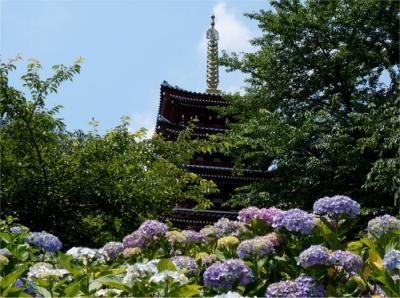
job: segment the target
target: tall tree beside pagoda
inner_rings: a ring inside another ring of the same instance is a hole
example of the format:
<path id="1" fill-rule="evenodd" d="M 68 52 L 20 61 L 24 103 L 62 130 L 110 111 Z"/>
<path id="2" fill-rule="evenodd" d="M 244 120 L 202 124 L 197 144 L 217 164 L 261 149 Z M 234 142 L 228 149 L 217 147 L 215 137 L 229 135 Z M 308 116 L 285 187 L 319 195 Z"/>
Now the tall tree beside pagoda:
<path id="1" fill-rule="evenodd" d="M 320 1 L 281 0 L 271 2 L 274 10 L 248 14 L 251 19 L 258 21 L 263 35 L 251 41 L 258 51 L 252 53 L 224 55 L 220 62 L 231 71 L 239 70 L 248 75 L 246 96 L 234 95 L 226 97 L 232 104 L 223 111 L 237 120 L 228 136 L 232 144 L 231 154 L 235 157 L 238 164 L 245 163 L 271 170 L 271 179 L 244 188 L 230 202 L 235 205 L 247 205 L 252 204 L 309 207 L 316 198 L 340 193 L 351 196 L 361 202 L 366 211 L 382 206 L 389 210 L 398 204 L 400 194 L 399 111 L 399 5 L 397 1 L 354 0 Z"/>

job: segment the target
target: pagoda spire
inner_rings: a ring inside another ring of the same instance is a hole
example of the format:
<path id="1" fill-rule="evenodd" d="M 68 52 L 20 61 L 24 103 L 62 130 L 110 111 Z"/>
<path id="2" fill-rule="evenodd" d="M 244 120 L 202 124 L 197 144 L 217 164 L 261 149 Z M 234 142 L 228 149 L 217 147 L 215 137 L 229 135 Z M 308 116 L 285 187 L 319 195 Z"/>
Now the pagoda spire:
<path id="1" fill-rule="evenodd" d="M 206 38 L 208 39 L 207 52 L 207 85 L 208 87 L 206 91 L 208 93 L 219 93 L 218 86 L 219 80 L 218 57 L 218 42 L 219 36 L 218 31 L 214 28 L 215 24 L 214 20 L 216 16 L 212 15 L 211 18 L 211 28 L 207 30 Z"/>

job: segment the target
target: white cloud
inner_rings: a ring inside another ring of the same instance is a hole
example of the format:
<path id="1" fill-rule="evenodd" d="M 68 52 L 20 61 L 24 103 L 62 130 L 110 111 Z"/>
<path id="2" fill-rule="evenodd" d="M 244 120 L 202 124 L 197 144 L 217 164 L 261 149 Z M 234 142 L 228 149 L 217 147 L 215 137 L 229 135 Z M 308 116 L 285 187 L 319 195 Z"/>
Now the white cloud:
<path id="1" fill-rule="evenodd" d="M 247 52 L 252 51 L 252 47 L 249 42 L 255 35 L 240 19 L 240 16 L 231 8 L 227 8 L 227 2 L 221 1 L 214 7 L 213 12 L 215 16 L 215 27 L 219 33 L 219 50 L 225 50 L 229 52 L 233 51 L 240 52 Z M 201 40 L 200 45 L 200 49 L 204 55 L 206 52 L 207 42 L 204 29 L 204 33 Z"/>
<path id="2" fill-rule="evenodd" d="M 144 113 L 132 113 L 130 117 L 130 122 L 129 129 L 132 133 L 136 131 L 143 127 L 147 129 L 147 133 L 146 137 L 149 138 L 153 135 L 155 128 L 156 120 L 156 116 L 157 112 L 151 111 L 152 112 Z"/>

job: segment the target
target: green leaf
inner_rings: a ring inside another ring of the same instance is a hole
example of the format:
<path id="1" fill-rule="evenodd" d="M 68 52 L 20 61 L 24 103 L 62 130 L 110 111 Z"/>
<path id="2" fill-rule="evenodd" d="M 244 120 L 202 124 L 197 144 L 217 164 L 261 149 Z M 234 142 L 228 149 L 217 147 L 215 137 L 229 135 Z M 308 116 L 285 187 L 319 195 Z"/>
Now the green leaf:
<path id="1" fill-rule="evenodd" d="M 64 290 L 64 292 L 65 296 L 74 297 L 78 294 L 80 290 L 81 282 L 80 280 L 77 280 L 68 285 Z"/>
<path id="2" fill-rule="evenodd" d="M 13 272 L 7 275 L 1 279 L 0 284 L 0 288 L 4 290 L 5 289 L 9 287 L 10 285 L 14 284 L 17 279 L 25 272 L 27 268 L 26 265 L 16 271 Z"/>
<path id="3" fill-rule="evenodd" d="M 172 259 L 161 259 L 159 263 L 157 264 L 157 268 L 159 272 L 167 270 L 172 271 L 176 271 L 176 267 L 175 266 L 171 260 Z"/>

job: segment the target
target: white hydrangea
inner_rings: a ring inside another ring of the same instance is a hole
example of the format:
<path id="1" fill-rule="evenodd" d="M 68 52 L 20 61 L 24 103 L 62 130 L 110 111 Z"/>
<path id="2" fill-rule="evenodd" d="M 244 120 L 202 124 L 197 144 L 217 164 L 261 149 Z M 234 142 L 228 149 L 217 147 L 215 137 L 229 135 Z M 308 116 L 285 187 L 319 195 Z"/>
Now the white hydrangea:
<path id="1" fill-rule="evenodd" d="M 44 279 L 51 278 L 60 278 L 71 273 L 67 270 L 63 269 L 58 269 L 54 268 L 51 264 L 45 263 L 37 263 L 29 268 L 28 275 L 28 279 L 32 281 L 32 278 Z"/>
<path id="2" fill-rule="evenodd" d="M 133 283 L 131 282 L 138 278 L 143 278 L 150 274 L 152 275 L 156 273 L 158 273 L 157 264 L 159 263 L 159 259 L 156 259 L 151 261 L 143 263 L 136 263 L 133 265 L 128 265 L 126 274 L 125 275 L 123 279 L 123 283 L 128 284 Z"/>
<path id="3" fill-rule="evenodd" d="M 95 292 L 95 296 L 98 297 L 119 297 L 119 296 L 122 292 L 122 290 L 111 288 L 113 289 L 101 289 Z"/>
<path id="4" fill-rule="evenodd" d="M 165 281 L 169 279 L 169 280 L 173 280 L 174 282 L 179 283 L 182 285 L 186 284 L 188 283 L 188 279 L 184 274 L 174 271 L 163 271 L 159 273 L 157 273 L 151 277 L 149 281 L 155 283 L 160 283 Z"/>
<path id="5" fill-rule="evenodd" d="M 213 298 L 247 298 L 243 296 L 242 296 L 238 293 L 230 291 L 227 293 L 226 293 L 219 295 L 214 296 Z"/>
<path id="6" fill-rule="evenodd" d="M 71 256 L 76 260 L 95 260 L 104 261 L 106 258 L 106 256 L 102 249 L 95 249 L 84 247 L 73 247 L 66 252 L 66 254 Z"/>

